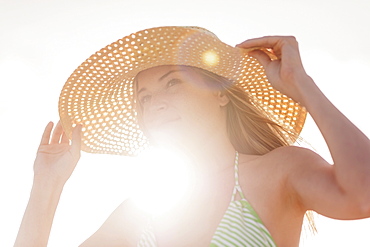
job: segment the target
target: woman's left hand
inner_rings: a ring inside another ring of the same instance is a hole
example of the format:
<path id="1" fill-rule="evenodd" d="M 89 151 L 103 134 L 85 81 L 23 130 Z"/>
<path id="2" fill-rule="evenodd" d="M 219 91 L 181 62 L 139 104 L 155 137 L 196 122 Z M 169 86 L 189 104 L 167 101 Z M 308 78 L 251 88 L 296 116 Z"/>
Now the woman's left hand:
<path id="1" fill-rule="evenodd" d="M 298 47 L 298 43 L 294 37 L 286 36 L 269 36 L 265 37 L 247 40 L 237 45 L 237 47 L 246 49 L 258 47 L 262 49 L 266 49 L 276 56 L 277 60 L 271 60 L 269 56 L 262 50 L 254 50 L 247 54 L 257 59 L 264 67 L 269 81 L 275 89 L 301 103 L 302 97 L 300 94 L 301 90 L 299 90 L 300 86 L 301 86 L 308 81 L 312 82 L 311 78 L 306 73 L 303 67 Z"/>
<path id="2" fill-rule="evenodd" d="M 305 106 L 320 130 L 327 144 L 331 154 L 334 164 L 330 165 L 323 159 L 312 153 L 305 156 L 306 150 L 296 151 L 290 154 L 289 158 L 296 156 L 297 160 L 292 167 L 295 171 L 289 170 L 286 181 L 290 183 L 287 187 L 295 190 L 292 194 L 297 195 L 302 207 L 313 210 L 328 217 L 339 219 L 356 219 L 370 217 L 370 140 L 334 106 L 325 96 L 306 73 L 303 67 L 297 43 L 294 37 L 285 37 L 273 36 L 248 40 L 238 45 L 238 47 L 253 50 L 249 54 L 257 59 L 264 66 L 268 79 L 274 88 Z M 272 59 L 262 50 L 267 50 L 278 58 Z"/>

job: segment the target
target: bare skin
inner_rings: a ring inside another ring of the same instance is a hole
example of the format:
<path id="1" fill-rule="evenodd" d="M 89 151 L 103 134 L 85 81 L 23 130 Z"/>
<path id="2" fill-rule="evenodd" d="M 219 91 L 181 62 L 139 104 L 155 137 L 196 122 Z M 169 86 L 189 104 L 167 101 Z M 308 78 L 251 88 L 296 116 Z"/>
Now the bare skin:
<path id="1" fill-rule="evenodd" d="M 302 148 L 292 147 L 278 148 L 263 156 L 240 155 L 240 181 L 243 192 L 262 220 L 278 246 L 298 246 L 303 216 L 306 210 L 314 210 L 323 215 L 337 219 L 356 219 L 370 217 L 370 140 L 332 105 L 306 73 L 302 65 L 296 40 L 292 37 L 264 37 L 258 39 L 248 40 L 240 44 L 240 48 L 264 47 L 272 50 L 279 59 L 273 62 L 262 52 L 256 51 L 249 53 L 264 65 L 269 80 L 275 88 L 304 105 L 316 122 L 326 141 L 335 164 L 329 164 L 319 156 L 311 151 Z M 224 107 L 228 102 L 222 94 L 201 92 L 203 96 L 215 103 L 207 109 L 215 125 L 201 119 L 200 129 L 204 130 L 193 136 L 189 135 L 179 136 L 180 143 L 193 141 L 201 134 L 196 145 L 187 147 L 186 152 L 191 153 L 196 167 L 203 167 L 198 171 L 199 177 L 197 191 L 191 195 L 190 200 L 180 202 L 174 209 L 154 223 L 155 233 L 159 246 L 179 246 L 179 242 L 186 246 L 207 246 L 229 203 L 234 183 L 233 164 L 235 151 L 228 139 L 223 125 Z M 30 199 L 16 242 L 16 246 L 46 246 L 55 210 L 64 185 L 73 171 L 79 157 L 80 128 L 75 128 L 71 146 L 64 137 L 60 127 L 56 127 L 50 142 L 51 125 L 47 126 L 35 163 L 35 177 Z M 170 79 L 161 84 L 159 78 L 174 68 L 168 67 L 163 70 L 150 71 L 152 81 L 156 81 L 153 87 L 146 83 L 147 74 L 139 75 L 139 90 L 144 87 L 151 97 L 151 104 L 143 106 L 145 124 L 150 134 L 154 136 L 158 133 L 173 135 L 176 129 L 181 128 L 187 124 L 198 123 L 203 110 L 187 111 L 194 108 L 180 100 L 181 94 L 173 93 L 165 88 Z M 135 246 L 147 219 L 128 200 L 121 205 L 107 220 L 97 232 L 80 246 Z M 169 114 L 164 116 L 171 120 L 164 133 L 151 117 L 154 111 Z M 179 84 L 187 87 L 177 91 L 189 93 L 187 97 L 194 96 L 194 100 L 200 100 L 188 84 Z M 46 186 L 49 190 L 41 192 L 41 188 Z M 178 79 L 180 75 L 172 74 Z"/>
<path id="2" fill-rule="evenodd" d="M 46 246 L 48 241 L 52 223 L 58 202 L 65 183 L 72 173 L 79 159 L 80 155 L 81 126 L 76 127 L 73 132 L 71 145 L 66 137 L 60 124 L 58 123 L 52 135 L 53 123 L 49 123 L 46 127 L 43 135 L 40 144 L 34 164 L 34 179 L 30 197 L 19 231 L 16 241 L 14 246 Z"/>

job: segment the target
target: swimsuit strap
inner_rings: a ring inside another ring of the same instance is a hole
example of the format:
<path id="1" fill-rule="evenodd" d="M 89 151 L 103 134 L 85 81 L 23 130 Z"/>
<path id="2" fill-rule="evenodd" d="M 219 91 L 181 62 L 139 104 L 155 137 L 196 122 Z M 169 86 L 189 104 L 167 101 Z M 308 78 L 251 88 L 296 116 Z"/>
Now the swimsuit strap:
<path id="1" fill-rule="evenodd" d="M 234 187 L 232 196 L 231 201 L 234 201 L 237 191 L 238 191 L 241 198 L 242 199 L 244 199 L 245 198 L 242 191 L 239 183 L 238 168 L 238 161 L 239 155 L 237 151 L 236 151 L 234 167 L 235 179 L 235 185 Z"/>

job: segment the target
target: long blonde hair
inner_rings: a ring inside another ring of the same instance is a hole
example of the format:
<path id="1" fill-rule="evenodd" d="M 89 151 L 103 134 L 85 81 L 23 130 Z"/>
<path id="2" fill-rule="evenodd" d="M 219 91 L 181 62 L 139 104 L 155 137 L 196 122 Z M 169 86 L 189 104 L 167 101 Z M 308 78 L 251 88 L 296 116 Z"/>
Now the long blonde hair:
<path id="1" fill-rule="evenodd" d="M 231 142 L 236 150 L 241 153 L 259 155 L 265 154 L 279 147 L 288 146 L 292 145 L 298 139 L 298 134 L 286 130 L 277 123 L 273 121 L 263 109 L 253 102 L 247 92 L 234 83 L 233 81 L 205 70 L 191 67 L 202 75 L 206 83 L 211 84 L 211 87 L 221 89 L 230 100 L 229 104 L 227 106 L 227 131 Z M 303 228 L 306 233 L 308 229 L 312 233 L 318 232 L 314 221 L 314 215 L 312 211 L 307 211 L 305 214 L 305 218 Z"/>
<path id="2" fill-rule="evenodd" d="M 191 67 L 200 73 L 207 84 L 211 87 L 220 90 L 231 100 L 227 106 L 227 131 L 230 139 L 235 149 L 239 152 L 248 154 L 263 155 L 279 147 L 292 145 L 291 144 L 296 140 L 298 135 L 288 131 L 270 118 L 267 112 L 266 112 L 253 101 L 246 91 L 241 88 L 231 80 L 202 69 Z"/>

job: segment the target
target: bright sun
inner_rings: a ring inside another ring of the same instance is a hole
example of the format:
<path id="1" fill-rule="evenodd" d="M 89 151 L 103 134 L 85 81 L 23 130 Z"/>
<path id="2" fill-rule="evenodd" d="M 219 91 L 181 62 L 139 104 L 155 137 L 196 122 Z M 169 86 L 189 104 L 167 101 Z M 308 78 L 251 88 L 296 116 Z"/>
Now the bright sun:
<path id="1" fill-rule="evenodd" d="M 170 210 L 180 199 L 184 197 L 190 186 L 191 182 L 191 175 L 190 171 L 186 165 L 185 159 L 172 151 L 154 148 L 152 148 L 141 155 L 138 159 L 138 163 L 133 182 L 134 187 L 132 197 L 139 208 L 154 216 L 158 216 Z"/>

